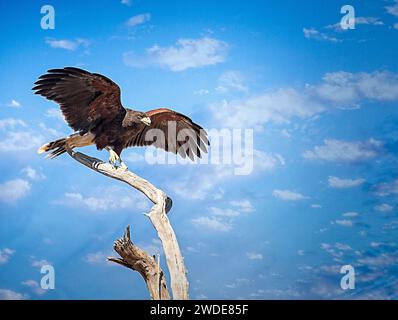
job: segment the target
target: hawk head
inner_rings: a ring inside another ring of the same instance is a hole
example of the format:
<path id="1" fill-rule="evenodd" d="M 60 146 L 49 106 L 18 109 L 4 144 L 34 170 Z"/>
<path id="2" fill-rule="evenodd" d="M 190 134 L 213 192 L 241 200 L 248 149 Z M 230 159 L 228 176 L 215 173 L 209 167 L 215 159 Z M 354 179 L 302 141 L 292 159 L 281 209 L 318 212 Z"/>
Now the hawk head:
<path id="1" fill-rule="evenodd" d="M 146 113 L 127 109 L 127 111 L 124 117 L 122 124 L 123 127 L 127 127 L 136 124 L 144 123 L 145 125 L 149 126 L 151 125 L 151 121 L 150 117 L 147 116 Z"/>

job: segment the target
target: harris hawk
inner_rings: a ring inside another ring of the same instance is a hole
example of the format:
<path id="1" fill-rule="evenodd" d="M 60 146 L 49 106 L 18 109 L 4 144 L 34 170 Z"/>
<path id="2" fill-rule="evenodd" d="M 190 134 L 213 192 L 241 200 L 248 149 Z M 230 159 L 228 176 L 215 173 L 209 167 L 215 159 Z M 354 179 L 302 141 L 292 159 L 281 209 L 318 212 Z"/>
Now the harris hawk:
<path id="1" fill-rule="evenodd" d="M 184 158 L 188 157 L 193 160 L 197 157 L 201 158 L 202 154 L 207 152 L 209 141 L 205 130 L 185 115 L 166 108 L 156 109 L 144 112 L 124 108 L 121 102 L 121 92 L 119 86 L 110 79 L 98 73 L 93 73 L 74 67 L 65 67 L 65 68 L 48 70 L 46 74 L 40 76 L 32 90 L 37 94 L 42 96 L 59 104 L 62 113 L 67 123 L 75 132 L 69 136 L 48 143 L 38 148 L 38 153 L 49 152 L 48 157 L 54 158 L 66 152 L 68 148 L 83 147 L 95 144 L 98 150 L 106 149 L 110 152 L 109 162 L 116 168 L 121 167 L 127 170 L 127 167 L 121 159 L 121 151 L 127 147 L 140 146 L 154 146 L 179 155 Z"/>

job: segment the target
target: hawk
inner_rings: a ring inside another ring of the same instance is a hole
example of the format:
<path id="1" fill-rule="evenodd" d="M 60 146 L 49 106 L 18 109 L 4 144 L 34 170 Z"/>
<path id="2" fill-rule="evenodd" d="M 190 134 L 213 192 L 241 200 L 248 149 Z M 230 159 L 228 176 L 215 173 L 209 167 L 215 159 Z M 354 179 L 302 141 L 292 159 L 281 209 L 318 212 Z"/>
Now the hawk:
<path id="1" fill-rule="evenodd" d="M 121 167 L 127 170 L 127 167 L 121 159 L 121 151 L 127 147 L 140 146 L 153 146 L 178 155 L 184 158 L 188 157 L 193 160 L 197 157 L 201 158 L 202 154 L 207 152 L 209 141 L 205 130 L 186 116 L 175 111 L 165 108 L 156 109 L 144 112 L 124 108 L 121 102 L 121 92 L 119 86 L 110 79 L 98 73 L 93 73 L 74 67 L 65 67 L 65 68 L 48 70 L 46 74 L 40 76 L 33 89 L 35 93 L 59 104 L 62 113 L 67 123 L 75 132 L 69 136 L 47 143 L 39 148 L 38 153 L 49 152 L 48 157 L 54 158 L 66 152 L 68 148 L 70 149 L 92 145 L 96 145 L 98 150 L 106 149 L 110 152 L 109 161 L 115 168 Z"/>

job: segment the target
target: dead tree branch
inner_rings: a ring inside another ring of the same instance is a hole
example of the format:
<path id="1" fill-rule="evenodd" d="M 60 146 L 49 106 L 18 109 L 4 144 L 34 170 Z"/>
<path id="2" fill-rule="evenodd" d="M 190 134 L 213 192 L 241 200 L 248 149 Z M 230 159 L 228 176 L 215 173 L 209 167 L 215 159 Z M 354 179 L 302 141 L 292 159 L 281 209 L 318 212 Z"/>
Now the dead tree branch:
<path id="1" fill-rule="evenodd" d="M 170 276 L 171 287 L 173 299 L 180 300 L 185 300 L 189 299 L 188 292 L 188 283 L 184 261 L 173 229 L 167 216 L 168 211 L 171 209 L 172 202 L 162 190 L 158 189 L 146 180 L 131 172 L 121 169 L 115 169 L 110 165 L 96 158 L 90 157 L 82 153 L 71 150 L 67 150 L 69 155 L 74 159 L 89 168 L 108 177 L 124 182 L 146 195 L 154 204 L 147 216 L 156 230 L 162 244 Z M 114 242 L 114 249 L 122 258 L 110 258 L 109 260 L 139 272 L 145 280 L 152 299 L 166 299 L 170 298 L 167 288 L 166 282 L 158 261 L 133 244 L 130 239 L 130 231 L 128 226 L 127 228 L 124 237 Z"/>
<path id="2" fill-rule="evenodd" d="M 162 270 L 160 268 L 157 260 L 149 255 L 144 251 L 132 243 L 130 237 L 130 227 L 128 226 L 122 239 L 120 239 L 115 241 L 114 246 L 115 251 L 119 254 L 121 258 L 108 257 L 108 260 L 134 270 L 140 273 L 146 283 L 146 284 L 152 300 L 170 300 L 170 296 L 167 288 L 167 284 Z"/>

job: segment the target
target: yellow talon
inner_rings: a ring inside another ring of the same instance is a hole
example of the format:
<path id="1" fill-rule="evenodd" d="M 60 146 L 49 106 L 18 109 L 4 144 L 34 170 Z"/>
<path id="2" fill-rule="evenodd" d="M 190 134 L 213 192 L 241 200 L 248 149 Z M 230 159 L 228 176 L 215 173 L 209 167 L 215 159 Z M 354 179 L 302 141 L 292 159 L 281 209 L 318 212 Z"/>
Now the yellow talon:
<path id="1" fill-rule="evenodd" d="M 109 149 L 109 154 L 110 154 L 109 158 L 109 162 L 112 164 L 114 164 L 118 161 L 120 160 L 120 159 L 116 152 L 111 149 Z"/>
<path id="2" fill-rule="evenodd" d="M 125 171 L 128 171 L 128 168 L 126 164 L 122 161 L 121 160 L 121 164 L 120 168 Z"/>

